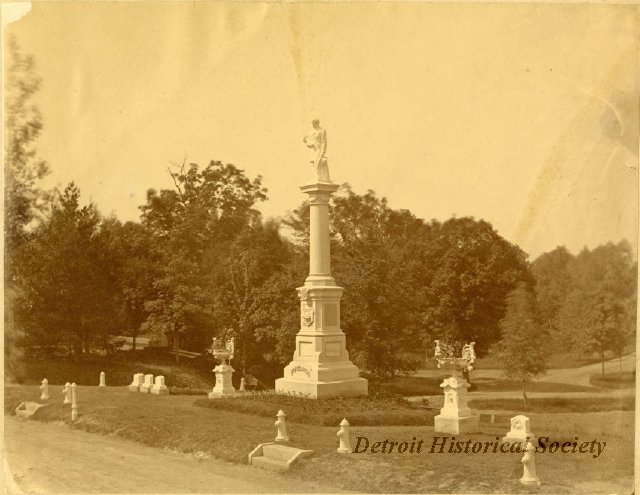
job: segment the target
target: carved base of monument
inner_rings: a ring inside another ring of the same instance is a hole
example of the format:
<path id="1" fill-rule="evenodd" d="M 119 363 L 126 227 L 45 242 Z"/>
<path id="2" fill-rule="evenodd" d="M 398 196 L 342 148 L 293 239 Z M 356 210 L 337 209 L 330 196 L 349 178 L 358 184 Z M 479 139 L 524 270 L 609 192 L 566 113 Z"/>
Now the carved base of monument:
<path id="1" fill-rule="evenodd" d="M 220 364 L 213 369 L 216 379 L 215 385 L 211 392 L 207 395 L 211 399 L 234 395 L 237 393 L 232 384 L 232 375 L 235 370 L 230 365 L 224 364 Z"/>
<path id="2" fill-rule="evenodd" d="M 347 396 L 368 396 L 368 380 L 359 377 L 359 369 L 350 361 L 346 346 L 346 337 L 340 328 L 340 300 L 343 288 L 334 285 L 320 285 L 323 281 L 328 284 L 332 283 L 332 278 L 309 276 L 304 287 L 297 288 L 301 301 L 301 329 L 296 338 L 296 349 L 292 361 L 284 370 L 283 377 L 276 380 L 275 388 L 278 393 L 304 394 L 311 398 Z"/>
<path id="3" fill-rule="evenodd" d="M 454 375 L 445 379 L 440 386 L 444 389 L 444 407 L 440 410 L 441 414 L 434 418 L 434 431 L 438 433 L 458 434 L 461 433 L 473 433 L 478 431 L 478 417 L 472 414 L 471 410 L 467 405 L 467 399 L 466 395 L 469 385 L 466 380 L 460 377 L 458 373 L 454 371 Z"/>
<path id="4" fill-rule="evenodd" d="M 364 396 L 368 395 L 368 380 L 359 377 L 354 378 L 348 378 L 335 381 L 330 381 L 298 380 L 282 378 L 276 380 L 275 386 L 276 392 L 287 394 L 302 394 L 310 398 L 344 397 L 347 396 Z M 355 367 L 357 373 L 357 368 Z"/>

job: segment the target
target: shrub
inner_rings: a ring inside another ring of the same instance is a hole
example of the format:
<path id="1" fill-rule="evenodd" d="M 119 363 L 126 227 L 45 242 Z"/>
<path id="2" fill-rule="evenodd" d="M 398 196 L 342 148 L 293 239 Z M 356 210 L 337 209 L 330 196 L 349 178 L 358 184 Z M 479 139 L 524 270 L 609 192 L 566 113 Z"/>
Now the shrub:
<path id="1" fill-rule="evenodd" d="M 210 408 L 266 417 L 274 417 L 279 409 L 284 410 L 289 421 L 305 424 L 321 426 L 335 426 L 346 416 L 351 425 L 362 426 L 395 425 L 433 425 L 434 412 L 413 404 L 401 398 L 379 396 L 315 399 L 306 398 L 302 396 L 284 395 L 270 391 L 252 393 L 242 396 L 210 400 L 200 399 L 194 402 L 195 406 Z"/>

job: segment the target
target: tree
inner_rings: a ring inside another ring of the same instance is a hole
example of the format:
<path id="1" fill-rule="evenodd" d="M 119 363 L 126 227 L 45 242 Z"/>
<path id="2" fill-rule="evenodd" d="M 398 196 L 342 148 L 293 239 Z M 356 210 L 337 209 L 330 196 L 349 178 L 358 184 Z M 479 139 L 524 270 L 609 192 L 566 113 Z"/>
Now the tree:
<path id="1" fill-rule="evenodd" d="M 282 300 L 278 297 L 272 299 L 274 293 L 269 286 L 277 283 L 277 275 L 284 270 L 291 257 L 290 246 L 280 237 L 277 222 L 255 222 L 245 228 L 231 243 L 229 253 L 225 258 L 223 270 L 223 278 L 218 284 L 216 314 L 219 323 L 229 335 L 235 337 L 237 359 L 241 365 L 243 376 L 247 371 L 247 362 L 255 363 L 264 358 L 266 329 L 269 326 L 273 331 L 277 325 L 274 316 L 286 317 L 286 313 L 295 312 L 295 303 L 288 307 L 286 311 L 273 311 L 277 305 L 282 305 Z M 294 296 L 293 286 L 289 286 L 290 296 Z M 261 346 L 259 340 L 263 341 Z"/>
<path id="2" fill-rule="evenodd" d="M 481 355 L 500 338 L 499 321 L 505 316 L 507 295 L 521 282 L 531 282 L 531 276 L 526 260 L 526 255 L 521 249 L 502 238 L 488 222 L 471 218 L 453 218 L 441 224 L 432 220 L 430 227 L 430 241 L 421 260 L 434 266 L 428 282 L 428 300 L 423 317 L 425 327 L 430 329 L 431 337 L 455 341 L 475 341 L 477 352 Z"/>
<path id="3" fill-rule="evenodd" d="M 507 308 L 505 316 L 500 322 L 501 339 L 496 347 L 501 368 L 508 378 L 519 381 L 522 387 L 524 405 L 527 406 L 526 386 L 532 379 L 546 371 L 546 365 L 548 334 L 544 326 L 539 324 L 535 307 L 535 297 L 530 287 L 524 283 L 520 283 L 509 295 L 507 299 Z"/>
<path id="4" fill-rule="evenodd" d="M 43 126 L 39 110 L 31 101 L 33 97 L 40 87 L 41 81 L 34 73 L 34 57 L 21 54 L 15 38 L 9 38 L 9 53 L 10 63 L 8 67 L 5 99 L 5 251 L 9 256 L 9 267 L 11 267 L 12 255 L 15 250 L 25 239 L 26 233 L 25 228 L 45 209 L 49 198 L 48 194 L 39 187 L 38 182 L 49 172 L 45 161 L 38 157 L 35 145 Z"/>
<path id="5" fill-rule="evenodd" d="M 17 279 L 19 289 L 16 305 L 17 319 L 25 332 L 26 344 L 32 347 L 51 347 L 64 346 L 78 355 L 98 349 L 103 350 L 107 348 L 109 335 L 117 331 L 122 322 L 116 281 L 109 273 L 101 258 L 104 247 L 97 236 L 100 218 L 93 204 L 79 206 L 80 190 L 71 182 L 53 205 L 50 219 L 38 227 L 20 251 L 20 266 L 24 268 Z"/>
<path id="6" fill-rule="evenodd" d="M 171 190 L 148 191 L 146 204 L 142 206 L 142 224 L 157 238 L 156 247 L 161 263 L 160 275 L 154 283 L 156 297 L 144 305 L 149 314 L 144 326 L 151 331 L 169 333 L 179 361 L 179 347 L 202 350 L 211 334 L 222 330 L 216 320 L 216 283 L 221 275 L 230 244 L 246 226 L 259 219 L 259 213 L 253 209 L 253 204 L 266 198 L 266 191 L 261 185 L 261 177 L 251 180 L 245 176 L 243 171 L 231 165 L 213 161 L 201 171 L 196 164 L 182 164 L 177 172 L 170 172 L 175 188 Z"/>
<path id="7" fill-rule="evenodd" d="M 330 217 L 332 237 L 332 272 L 339 284 L 345 288 L 341 304 L 341 326 L 347 335 L 348 350 L 353 361 L 375 379 L 385 379 L 399 372 L 408 372 L 415 369 L 417 361 L 407 357 L 406 351 L 412 351 L 415 345 L 415 334 L 420 331 L 420 322 L 416 312 L 420 305 L 417 301 L 425 291 L 417 283 L 416 273 L 419 266 L 417 259 L 411 255 L 419 241 L 423 223 L 406 210 L 393 210 L 388 207 L 386 199 L 377 197 L 373 191 L 357 196 L 346 183 L 334 198 Z M 306 201 L 286 219 L 285 223 L 293 229 L 307 270 L 308 248 L 309 208 Z"/>
<path id="8" fill-rule="evenodd" d="M 4 218 L 5 290 L 4 294 L 5 310 L 5 320 L 4 333 L 6 370 L 9 377 L 20 372 L 21 354 L 19 350 L 22 332 L 15 317 L 15 299 L 18 294 L 16 279 L 24 274 L 24 268 L 19 266 L 18 253 L 28 237 L 27 227 L 43 212 L 49 198 L 48 193 L 40 188 L 39 182 L 48 172 L 46 163 L 36 155 L 35 143 L 42 128 L 42 119 L 37 107 L 31 102 L 41 83 L 40 79 L 35 75 L 33 57 L 21 54 L 15 38 L 11 37 L 8 44 L 9 61 L 5 75 L 4 127 L 5 133 L 4 162 L 4 185 L 5 189 Z"/>
<path id="9" fill-rule="evenodd" d="M 122 310 L 126 324 L 124 333 L 131 335 L 133 339 L 133 350 L 136 351 L 136 340 L 142 326 L 148 315 L 145 305 L 147 301 L 156 300 L 156 294 L 154 290 L 154 281 L 160 276 L 160 259 L 157 252 L 154 248 L 154 239 L 151 233 L 142 224 L 127 221 L 124 225 L 114 217 L 102 221 L 98 234 L 100 241 L 104 247 L 100 254 L 111 275 L 117 282 L 119 290 L 119 299 L 123 304 Z"/>
<path id="10" fill-rule="evenodd" d="M 611 351 L 620 356 L 628 343 L 635 324 L 634 302 L 637 294 L 636 266 L 631 249 L 627 241 L 616 244 L 610 243 L 596 248 L 592 251 L 585 248 L 569 263 L 567 269 L 571 279 L 570 285 L 571 290 L 557 314 L 557 341 L 568 346 L 580 355 L 594 352 L 599 355 L 604 376 L 604 363 L 607 351 Z"/>
<path id="11" fill-rule="evenodd" d="M 377 378 L 385 379 L 399 372 L 409 372 L 416 367 L 416 344 L 425 345 L 434 338 L 477 341 L 481 352 L 499 338 L 498 323 L 505 313 L 505 297 L 520 280 L 531 280 L 525 253 L 499 236 L 487 222 L 466 218 L 426 223 L 406 210 L 394 210 L 389 207 L 385 198 L 379 198 L 372 190 L 360 196 L 345 184 L 334 198 L 331 216 L 332 246 L 332 271 L 338 283 L 345 288 L 341 309 L 342 327 L 348 335 L 349 352 L 358 365 Z M 303 203 L 285 222 L 296 234 L 301 250 L 307 250 L 308 222 L 308 207 Z"/>
<path id="12" fill-rule="evenodd" d="M 552 251 L 541 255 L 531 264 L 531 270 L 536 282 L 536 289 L 537 305 L 542 323 L 548 326 L 551 331 L 557 330 L 556 318 L 573 288 L 569 267 L 570 263 L 574 260 L 574 256 L 569 253 L 566 248 L 560 246 Z"/>

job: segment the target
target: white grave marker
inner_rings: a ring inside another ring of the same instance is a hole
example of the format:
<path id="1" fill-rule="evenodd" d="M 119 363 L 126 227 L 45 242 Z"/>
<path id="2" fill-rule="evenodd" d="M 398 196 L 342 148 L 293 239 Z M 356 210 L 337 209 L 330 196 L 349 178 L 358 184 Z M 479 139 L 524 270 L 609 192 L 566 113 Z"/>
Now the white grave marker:
<path id="1" fill-rule="evenodd" d="M 530 429 L 530 419 L 522 414 L 511 418 L 511 429 L 502 440 L 505 442 L 525 442 L 530 439 L 534 439 L 535 437 L 534 433 Z"/>
<path id="2" fill-rule="evenodd" d="M 42 380 L 42 383 L 40 387 L 39 387 L 42 391 L 41 395 L 40 400 L 48 400 L 49 398 L 48 381 L 46 378 Z"/>
<path id="3" fill-rule="evenodd" d="M 349 429 L 350 426 L 348 422 L 345 417 L 340 424 L 340 428 L 337 434 L 340 442 L 339 447 L 337 450 L 338 453 L 351 453 L 352 451 L 350 440 Z"/>
<path id="4" fill-rule="evenodd" d="M 168 395 L 169 391 L 165 383 L 165 376 L 155 376 L 155 382 L 153 386 L 150 391 L 151 394 L 160 395 Z"/>
<path id="5" fill-rule="evenodd" d="M 142 384 L 143 384 L 144 376 L 142 373 L 134 373 L 132 382 L 128 387 L 129 391 L 135 392 L 139 391 Z"/>
<path id="6" fill-rule="evenodd" d="M 151 389 L 153 386 L 154 379 L 154 375 L 152 374 L 145 374 L 144 377 L 144 381 L 140 387 L 140 392 L 144 393 L 148 393 Z"/>
<path id="7" fill-rule="evenodd" d="M 524 455 L 521 460 L 523 467 L 523 475 L 519 482 L 525 485 L 540 485 L 540 481 L 538 477 L 537 477 L 535 461 L 535 448 L 531 441 L 527 441 Z"/>
<path id="8" fill-rule="evenodd" d="M 278 420 L 274 423 L 277 428 L 277 435 L 275 439 L 276 442 L 285 442 L 289 441 L 289 439 L 286 428 L 286 423 L 285 419 L 286 417 L 285 413 L 281 410 L 279 410 L 277 416 Z"/>
<path id="9" fill-rule="evenodd" d="M 78 415 L 77 408 L 76 384 L 72 382 L 71 387 L 71 395 L 72 399 L 71 410 L 71 420 L 74 421 L 76 420 Z"/>
<path id="10" fill-rule="evenodd" d="M 71 402 L 71 384 L 67 381 L 62 392 L 64 395 L 64 399 L 63 404 L 70 404 Z"/>

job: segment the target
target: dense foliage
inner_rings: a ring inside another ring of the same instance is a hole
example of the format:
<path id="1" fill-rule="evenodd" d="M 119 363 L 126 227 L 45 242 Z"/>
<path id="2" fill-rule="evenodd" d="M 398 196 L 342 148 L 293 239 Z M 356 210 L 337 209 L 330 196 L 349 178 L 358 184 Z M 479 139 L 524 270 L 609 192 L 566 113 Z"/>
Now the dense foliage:
<path id="1" fill-rule="evenodd" d="M 532 263 L 532 270 L 537 283 L 537 300 L 545 326 L 550 330 L 555 345 L 569 350 L 579 356 L 597 353 L 602 361 L 602 372 L 604 376 L 604 360 L 608 351 L 620 356 L 626 346 L 633 342 L 636 322 L 637 266 L 631 247 L 627 241 L 616 244 L 610 243 L 591 250 L 585 248 L 576 256 L 571 255 L 563 247 L 542 255 Z"/>

